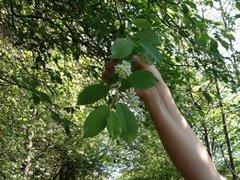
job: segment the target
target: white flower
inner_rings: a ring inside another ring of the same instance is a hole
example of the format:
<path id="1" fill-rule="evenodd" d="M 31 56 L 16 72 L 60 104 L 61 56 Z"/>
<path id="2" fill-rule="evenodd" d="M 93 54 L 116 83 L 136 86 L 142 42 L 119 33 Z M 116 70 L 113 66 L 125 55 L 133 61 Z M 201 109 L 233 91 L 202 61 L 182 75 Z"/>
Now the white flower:
<path id="1" fill-rule="evenodd" d="M 131 70 L 131 63 L 128 62 L 124 60 L 123 62 L 122 60 L 122 64 L 119 64 L 115 66 L 115 71 L 119 76 L 120 78 L 124 79 L 128 77 L 132 73 Z"/>
<path id="2" fill-rule="evenodd" d="M 140 101 L 138 96 L 137 96 L 135 91 L 134 88 L 131 88 L 126 90 L 127 100 L 128 103 L 132 109 L 137 109 L 140 104 Z"/>

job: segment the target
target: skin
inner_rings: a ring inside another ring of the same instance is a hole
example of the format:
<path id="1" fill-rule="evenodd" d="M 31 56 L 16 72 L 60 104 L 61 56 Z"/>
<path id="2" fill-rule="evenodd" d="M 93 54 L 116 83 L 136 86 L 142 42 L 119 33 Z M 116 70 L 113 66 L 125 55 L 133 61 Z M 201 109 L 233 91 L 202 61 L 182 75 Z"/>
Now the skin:
<path id="1" fill-rule="evenodd" d="M 163 80 L 158 70 L 153 65 L 145 64 L 144 59 L 138 56 L 133 56 L 133 60 L 138 70 L 146 70 L 152 72 L 159 81 L 156 85 L 146 90 L 138 91 L 137 93 L 144 103 L 149 112 L 153 123 L 157 131 L 163 145 L 171 160 L 174 164 L 183 177 L 187 180 L 219 180 L 224 179 L 217 171 L 214 166 L 212 161 L 203 145 L 200 140 L 195 134 L 190 127 L 187 122 L 178 109 L 172 96 L 167 86 Z M 114 66 L 118 62 L 115 60 L 111 60 L 106 64 L 106 68 L 103 74 L 103 81 L 108 82 L 109 78 L 114 70 Z"/>

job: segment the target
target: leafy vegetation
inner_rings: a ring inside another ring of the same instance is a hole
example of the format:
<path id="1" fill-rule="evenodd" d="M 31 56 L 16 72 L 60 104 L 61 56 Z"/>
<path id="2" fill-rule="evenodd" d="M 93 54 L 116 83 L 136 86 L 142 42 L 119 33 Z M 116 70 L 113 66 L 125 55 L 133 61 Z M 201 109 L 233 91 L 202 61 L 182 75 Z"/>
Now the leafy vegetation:
<path id="1" fill-rule="evenodd" d="M 169 87 L 179 108 L 206 147 L 218 170 L 229 179 L 237 179 L 240 171 L 239 119 L 239 67 L 240 49 L 237 35 L 240 15 L 239 2 L 223 0 L 217 1 L 197 1 L 189 0 L 179 1 L 141 0 L 107 1 L 64 0 L 56 1 L 0 0 L 0 153 L 0 179 L 102 179 L 106 178 L 133 179 L 177 179 L 181 178 L 169 160 L 152 125 L 147 112 L 142 105 L 136 111 L 130 108 L 116 94 L 112 87 L 119 79 L 123 88 L 145 89 L 152 86 L 156 81 L 152 74 L 144 71 L 134 72 L 123 80 L 116 75 L 112 77 L 114 81 L 111 85 L 104 84 L 101 79 L 105 63 L 111 58 L 117 58 L 120 64 L 124 59 L 131 63 L 132 55 L 137 54 L 144 56 L 149 63 L 155 64 Z"/>

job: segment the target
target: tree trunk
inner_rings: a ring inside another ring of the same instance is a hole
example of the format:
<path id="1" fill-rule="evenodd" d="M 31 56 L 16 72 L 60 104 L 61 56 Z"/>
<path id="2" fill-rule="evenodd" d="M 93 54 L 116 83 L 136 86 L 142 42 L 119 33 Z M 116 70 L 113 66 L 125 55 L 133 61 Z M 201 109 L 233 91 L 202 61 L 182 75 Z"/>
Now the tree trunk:
<path id="1" fill-rule="evenodd" d="M 219 102 L 218 103 L 218 107 L 220 108 L 221 114 L 222 123 L 223 125 L 223 129 L 227 146 L 228 153 L 230 165 L 232 175 L 233 179 L 233 180 L 237 180 L 239 179 L 236 171 L 234 160 L 232 152 L 232 147 L 231 142 L 229 136 L 228 128 L 226 122 L 226 118 L 224 110 L 224 108 L 220 91 L 217 78 L 215 74 L 214 76 L 215 84 L 216 84 L 217 96 Z"/>
<path id="2" fill-rule="evenodd" d="M 24 180 L 28 180 L 29 178 L 29 174 L 31 165 L 31 161 L 32 157 L 31 156 L 32 152 L 33 142 L 34 133 L 32 128 L 30 127 L 28 127 L 27 132 L 27 136 L 26 149 L 27 155 L 25 159 L 24 174 Z M 30 122 L 34 122 L 36 118 L 37 110 L 35 107 L 32 112 L 32 118 Z"/>
<path id="3" fill-rule="evenodd" d="M 207 149 L 207 151 L 211 159 L 213 160 L 212 148 L 210 143 L 209 138 L 208 130 L 206 126 L 206 125 L 203 126 L 204 130 L 204 138 Z"/>

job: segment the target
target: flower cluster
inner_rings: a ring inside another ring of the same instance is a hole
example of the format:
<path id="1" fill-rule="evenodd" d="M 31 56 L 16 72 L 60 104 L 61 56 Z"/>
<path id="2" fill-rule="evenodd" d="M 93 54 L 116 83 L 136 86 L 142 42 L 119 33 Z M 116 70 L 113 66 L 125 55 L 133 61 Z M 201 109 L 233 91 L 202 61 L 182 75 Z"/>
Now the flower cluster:
<path id="1" fill-rule="evenodd" d="M 124 60 L 123 62 L 122 60 L 122 63 L 115 66 L 115 71 L 119 76 L 120 78 L 124 79 L 128 77 L 132 73 L 131 70 L 131 63 L 128 62 Z"/>
<path id="2" fill-rule="evenodd" d="M 131 89 L 127 89 L 126 92 L 126 98 L 128 99 L 125 99 L 126 101 L 132 109 L 136 109 L 135 110 L 139 108 L 140 102 L 139 97 L 137 96 L 135 91 L 134 88 L 129 88 Z"/>
<path id="3" fill-rule="evenodd" d="M 135 91 L 133 87 L 128 89 L 125 92 L 121 92 L 121 98 L 120 98 L 123 102 L 124 103 L 128 104 L 130 108 L 134 111 L 137 111 L 139 109 L 140 101 L 139 97 L 137 96 Z M 115 71 L 121 79 L 124 79 L 131 75 L 132 71 L 131 70 L 131 63 L 127 61 L 123 60 L 122 63 L 115 66 Z M 121 81 L 117 82 L 119 83 L 117 87 L 120 87 L 121 83 Z"/>

